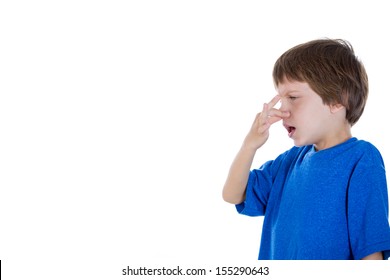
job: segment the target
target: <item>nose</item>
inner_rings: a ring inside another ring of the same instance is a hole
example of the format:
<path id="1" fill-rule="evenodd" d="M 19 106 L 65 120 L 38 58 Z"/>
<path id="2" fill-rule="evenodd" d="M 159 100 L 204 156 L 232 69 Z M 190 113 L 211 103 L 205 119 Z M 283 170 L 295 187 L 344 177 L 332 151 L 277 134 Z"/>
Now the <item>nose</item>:
<path id="1" fill-rule="evenodd" d="M 290 108 L 289 108 L 287 100 L 284 99 L 286 98 L 282 98 L 280 101 L 280 105 L 279 110 L 283 112 L 289 113 L 290 115 Z"/>
<path id="2" fill-rule="evenodd" d="M 283 114 L 283 115 L 282 119 L 286 119 L 290 117 L 291 115 L 290 109 L 288 105 L 288 102 L 286 100 L 282 99 L 281 98 L 280 103 L 279 112 L 280 110 Z"/>

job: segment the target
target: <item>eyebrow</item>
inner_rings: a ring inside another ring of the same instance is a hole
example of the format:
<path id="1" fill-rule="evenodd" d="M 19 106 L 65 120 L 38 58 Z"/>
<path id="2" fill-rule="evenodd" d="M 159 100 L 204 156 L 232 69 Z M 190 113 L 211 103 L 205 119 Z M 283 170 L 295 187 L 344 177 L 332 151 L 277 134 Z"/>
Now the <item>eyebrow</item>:
<path id="1" fill-rule="evenodd" d="M 300 91 L 298 90 L 290 90 L 282 94 L 281 93 L 277 94 L 280 95 L 282 97 L 286 95 L 288 95 L 292 93 L 300 93 Z"/>

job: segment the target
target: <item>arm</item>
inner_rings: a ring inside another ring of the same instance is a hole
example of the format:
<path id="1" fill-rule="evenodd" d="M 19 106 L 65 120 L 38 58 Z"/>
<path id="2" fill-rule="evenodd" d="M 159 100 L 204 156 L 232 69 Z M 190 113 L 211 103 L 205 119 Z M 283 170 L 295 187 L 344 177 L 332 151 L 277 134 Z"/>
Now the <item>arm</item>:
<path id="1" fill-rule="evenodd" d="M 230 168 L 223 190 L 223 199 L 227 202 L 234 204 L 238 204 L 244 201 L 246 187 L 251 166 L 256 152 L 267 140 L 269 136 L 269 129 L 272 124 L 280 120 L 284 117 L 288 117 L 289 113 L 280 111 L 280 110 L 273 108 L 281 98 L 278 94 L 267 104 L 263 104 L 263 111 L 257 115 L 248 134 L 245 139 L 239 151 Z"/>
<path id="2" fill-rule="evenodd" d="M 390 237 L 388 215 L 388 196 L 385 166 L 380 152 L 371 144 L 367 144 L 362 147 L 363 153 L 358 157 L 358 161 L 353 166 L 353 170 L 352 174 L 349 178 L 348 190 L 347 194 L 348 200 L 347 204 L 348 218 L 348 226 L 350 245 L 355 259 L 370 260 L 388 258 L 390 243 Z"/>
<path id="3" fill-rule="evenodd" d="M 378 252 L 374 253 L 363 258 L 361 259 L 364 260 L 381 260 L 385 259 L 383 257 L 383 253 L 381 252 Z"/>
<path id="4" fill-rule="evenodd" d="M 234 204 L 238 204 L 244 201 L 245 197 L 245 192 L 248 179 L 249 175 L 249 172 L 256 150 L 251 149 L 247 148 L 243 145 L 233 162 L 230 168 L 227 179 L 224 186 L 223 191 L 223 199 L 227 202 Z"/>

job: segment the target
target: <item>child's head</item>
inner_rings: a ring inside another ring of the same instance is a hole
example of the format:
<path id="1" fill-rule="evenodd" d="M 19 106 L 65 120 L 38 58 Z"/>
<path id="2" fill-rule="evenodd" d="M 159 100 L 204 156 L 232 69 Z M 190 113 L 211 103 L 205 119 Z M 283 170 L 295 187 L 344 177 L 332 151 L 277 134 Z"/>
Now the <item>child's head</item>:
<path id="1" fill-rule="evenodd" d="M 347 41 L 343 40 L 319 39 L 296 46 L 287 51 L 276 61 L 273 72 L 274 85 L 278 86 L 285 79 L 294 81 L 305 82 L 320 96 L 326 105 L 331 105 L 342 104 L 346 109 L 346 118 L 351 125 L 355 124 L 363 113 L 368 95 L 368 78 L 364 66 L 355 55 L 352 47 Z"/>

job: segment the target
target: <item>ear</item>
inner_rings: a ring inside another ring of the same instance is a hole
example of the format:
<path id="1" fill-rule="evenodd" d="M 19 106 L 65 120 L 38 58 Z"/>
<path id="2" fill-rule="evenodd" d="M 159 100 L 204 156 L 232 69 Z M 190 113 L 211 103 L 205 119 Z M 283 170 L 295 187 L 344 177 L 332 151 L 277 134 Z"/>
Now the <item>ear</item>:
<path id="1" fill-rule="evenodd" d="M 329 105 L 331 113 L 334 113 L 332 114 L 339 112 L 341 110 L 346 109 L 344 108 L 346 107 L 341 104 L 332 104 L 334 105 Z"/>

